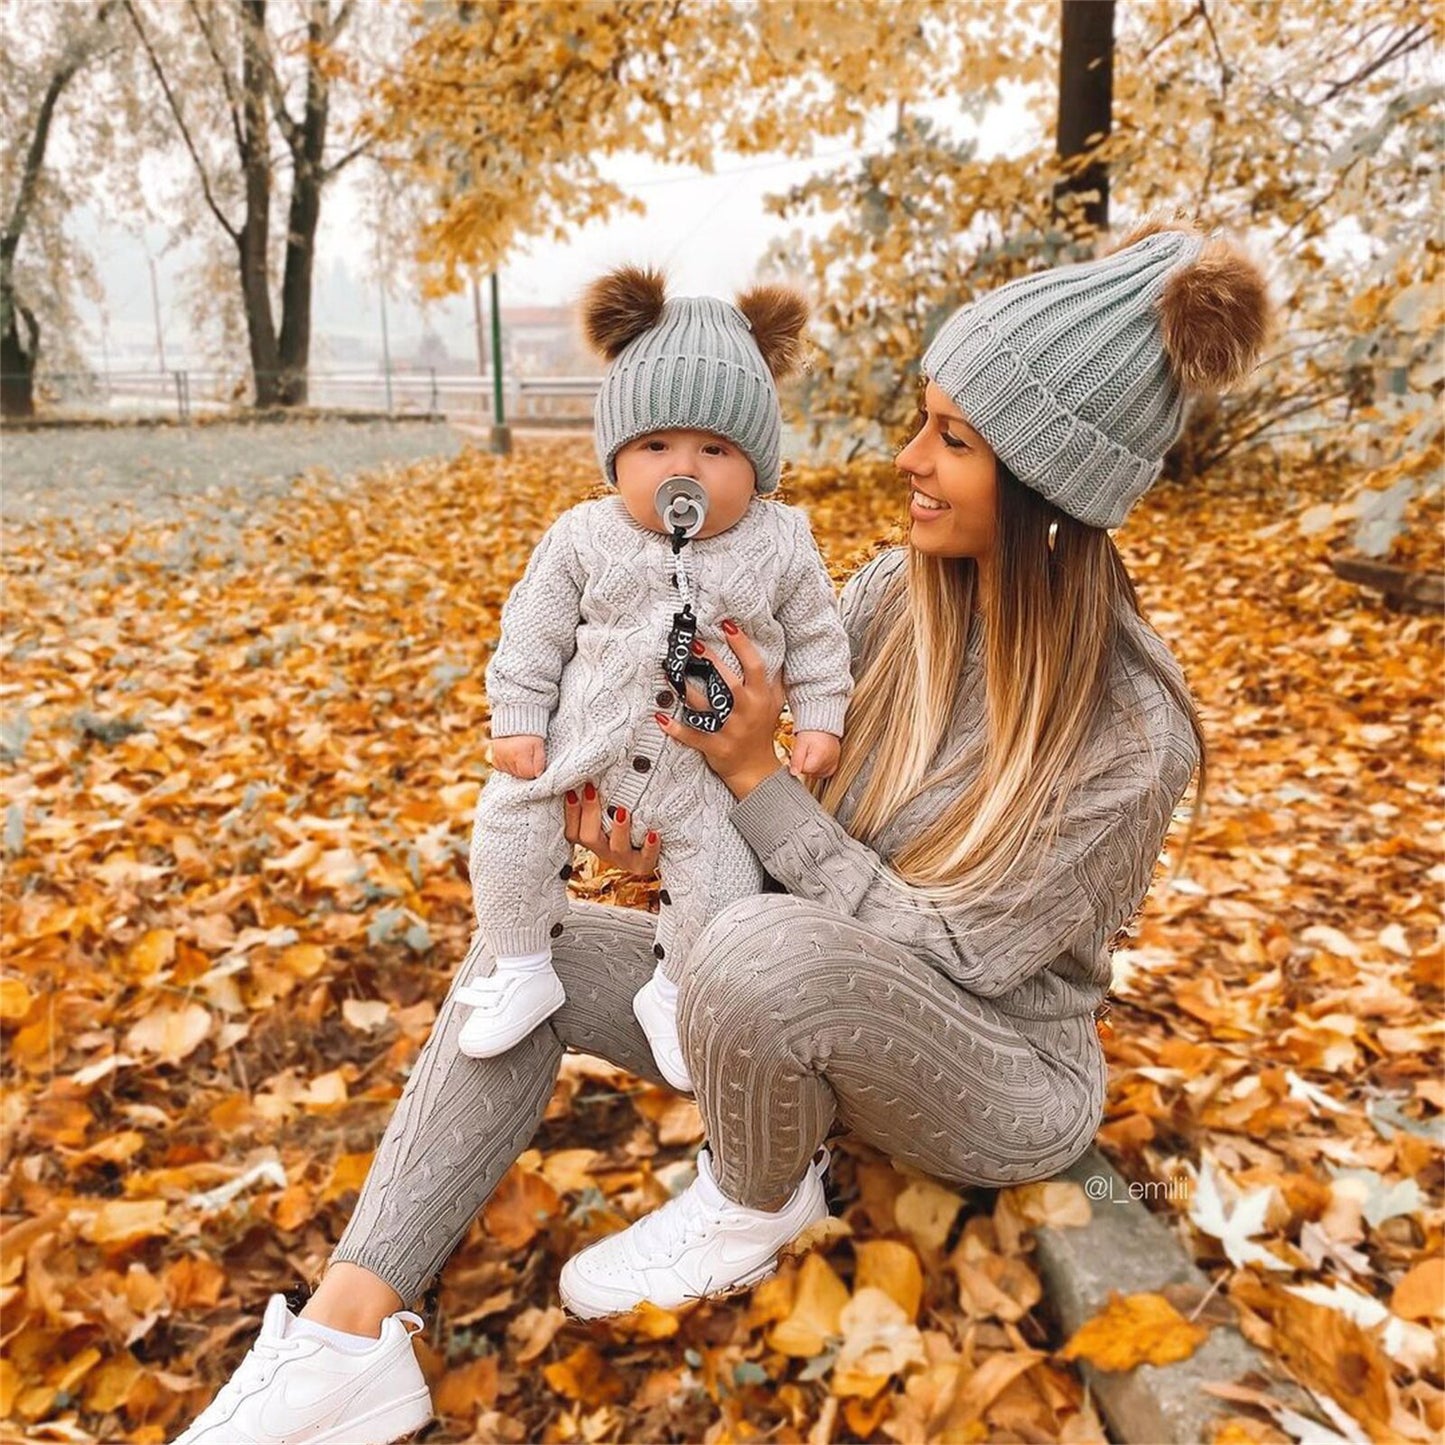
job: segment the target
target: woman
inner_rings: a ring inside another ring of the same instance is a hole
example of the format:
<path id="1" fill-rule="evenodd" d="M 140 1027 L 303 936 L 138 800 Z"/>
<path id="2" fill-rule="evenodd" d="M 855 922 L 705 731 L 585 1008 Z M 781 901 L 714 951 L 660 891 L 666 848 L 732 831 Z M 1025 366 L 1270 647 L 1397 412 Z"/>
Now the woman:
<path id="1" fill-rule="evenodd" d="M 1151 222 L 1104 258 L 1015 280 L 955 312 L 926 351 L 922 425 L 897 459 L 912 492 L 909 544 L 878 556 L 850 579 L 841 597 L 856 682 L 839 769 L 812 793 L 777 762 L 772 744 L 782 687 L 761 673 L 748 638 L 732 634 L 734 713 L 715 735 L 658 719 L 676 743 L 700 750 L 737 799 L 731 818 L 785 894 L 761 894 L 726 909 L 701 934 L 680 984 L 679 1025 L 707 1134 L 695 1183 L 651 1215 L 577 1253 L 561 1273 L 563 1302 L 584 1318 L 728 1292 L 770 1273 L 780 1250 L 823 1214 L 824 1139 L 835 1122 L 892 1157 L 954 1184 L 1006 1185 L 1054 1175 L 1086 1150 L 1101 1119 L 1107 1077 L 1093 1015 L 1109 983 L 1108 942 L 1143 899 L 1175 808 L 1205 753 L 1197 715 L 1173 656 L 1140 616 L 1134 590 L 1109 534 L 1153 481 L 1180 428 L 1186 392 L 1227 387 L 1250 369 L 1268 325 L 1263 278 L 1225 239 Z M 630 1003 L 654 966 L 650 915 L 575 902 L 553 952 L 568 1000 L 545 1026 L 497 1059 L 467 1060 L 454 1047 L 463 1011 L 449 994 L 378 1150 L 359 1202 L 319 1286 L 297 1319 L 275 1295 L 254 1350 L 183 1441 L 391 1441 L 426 1422 L 430 1405 L 408 1341 L 421 1319 L 403 1309 L 445 1261 L 542 1119 L 565 1047 L 587 1051 L 662 1083 Z M 616 865 L 650 873 L 659 850 L 603 841 L 601 800 L 590 788 L 566 809 L 568 835 Z"/>

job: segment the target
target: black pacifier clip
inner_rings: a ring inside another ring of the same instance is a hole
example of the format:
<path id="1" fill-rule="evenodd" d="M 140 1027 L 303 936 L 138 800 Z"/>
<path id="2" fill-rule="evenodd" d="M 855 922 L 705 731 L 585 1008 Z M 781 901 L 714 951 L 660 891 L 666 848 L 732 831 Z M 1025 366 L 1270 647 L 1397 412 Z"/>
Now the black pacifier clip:
<path id="1" fill-rule="evenodd" d="M 666 478 L 658 488 L 653 502 L 658 514 L 671 534 L 674 577 L 684 607 L 674 614 L 663 662 L 664 670 L 680 702 L 682 720 L 697 731 L 716 732 L 732 712 L 734 697 L 713 662 L 695 655 L 692 650 L 697 631 L 697 619 L 692 608 L 690 583 L 683 548 L 703 526 L 708 508 L 708 494 L 695 478 L 677 475 Z M 687 703 L 686 682 L 691 679 L 699 683 L 708 699 L 709 711 L 696 710 Z"/>

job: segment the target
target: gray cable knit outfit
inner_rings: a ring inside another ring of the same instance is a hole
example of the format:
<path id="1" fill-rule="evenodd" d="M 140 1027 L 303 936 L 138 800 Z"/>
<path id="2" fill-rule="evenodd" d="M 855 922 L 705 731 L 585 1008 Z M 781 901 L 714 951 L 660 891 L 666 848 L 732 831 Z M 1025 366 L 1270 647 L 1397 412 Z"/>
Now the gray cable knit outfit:
<path id="1" fill-rule="evenodd" d="M 572 848 L 563 835 L 562 795 L 592 779 L 609 806 L 626 808 L 635 840 L 654 827 L 664 839 L 659 866 L 664 886 L 654 951 L 666 977 L 677 982 L 687 952 L 710 918 L 730 903 L 761 890 L 764 877 L 757 856 L 729 818 L 733 797 L 699 752 L 666 738 L 652 714 L 680 710 L 663 667 L 668 631 L 680 603 L 670 539 L 637 523 L 617 494 L 570 507 L 545 532 L 502 611 L 500 642 L 485 674 L 494 737 L 528 734 L 546 737 L 547 768 L 536 780 L 492 773 L 478 798 L 469 862 L 478 926 L 494 955 L 544 952 L 564 924 Z M 848 646 L 833 588 L 803 511 L 755 496 L 740 521 L 716 536 L 689 541 L 683 548 L 702 640 L 724 664 L 741 672 L 719 623 L 731 617 L 754 644 L 770 674 L 781 673 L 796 728 L 841 734 L 852 687 Z"/>
<path id="2" fill-rule="evenodd" d="M 721 1187 L 740 1203 L 773 1208 L 790 1192 L 832 1125 L 848 1130 L 888 1155 L 943 1180 L 991 1186 L 1036 1179 L 1063 1169 L 1086 1149 L 1101 1119 L 1107 1073 L 1093 1015 L 1110 979 L 1106 944 L 1144 897 L 1171 818 L 1199 758 L 1190 722 L 1155 675 L 1178 666 L 1153 630 L 1132 615 L 1122 618 L 1110 672 L 1111 704 L 1056 842 L 1039 848 L 1040 871 L 1011 914 L 1002 905 L 961 916 L 880 882 L 874 866 L 937 818 L 968 777 L 920 797 L 891 822 L 875 853 L 846 832 L 854 792 L 833 818 L 786 770 L 773 774 L 731 807 L 729 820 L 788 894 L 754 894 L 715 915 L 698 940 L 681 982 L 679 1026 Z M 410 1301 L 447 1259 L 504 1173 L 533 1137 L 549 1100 L 565 1047 L 600 1055 L 651 1081 L 662 1082 L 630 1002 L 653 971 L 653 919 L 646 913 L 572 901 L 552 951 L 567 1003 L 517 1046 L 495 1059 L 467 1059 L 455 1046 L 467 1010 L 452 997 L 460 985 L 492 966 L 483 948 L 458 973 L 378 1148 L 354 1213 L 332 1257 L 366 1267 Z M 859 570 L 844 589 L 842 611 L 857 676 L 865 630 L 904 554 L 895 548 Z M 975 615 L 946 749 L 950 755 L 978 744 L 983 728 L 982 619 Z"/>

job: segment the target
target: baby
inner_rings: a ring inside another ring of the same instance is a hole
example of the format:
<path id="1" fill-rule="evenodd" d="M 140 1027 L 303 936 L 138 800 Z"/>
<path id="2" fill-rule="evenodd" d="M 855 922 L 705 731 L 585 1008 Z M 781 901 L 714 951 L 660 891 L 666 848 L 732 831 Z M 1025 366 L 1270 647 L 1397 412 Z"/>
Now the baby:
<path id="1" fill-rule="evenodd" d="M 848 645 L 831 582 L 802 511 L 758 496 L 777 488 L 782 425 L 775 381 L 795 366 L 808 307 L 798 293 L 775 285 L 753 288 L 734 305 L 712 297 L 666 299 L 661 275 L 627 266 L 594 282 L 582 305 L 588 340 L 609 362 L 594 409 L 599 463 L 616 493 L 571 507 L 545 531 L 502 611 L 500 640 L 486 673 L 495 766 L 476 807 L 469 866 L 478 928 L 463 966 L 470 969 L 488 948 L 496 957 L 492 974 L 470 979 L 455 996 L 470 1007 L 457 1046 L 470 1057 L 492 1057 L 511 1048 L 564 1003 L 565 991 L 551 963 L 551 940 L 563 932 L 573 846 L 564 838 L 562 796 L 592 780 L 609 801 L 607 829 L 655 830 L 663 839 L 654 975 L 635 997 L 634 1009 L 663 1075 L 679 1090 L 692 1091 L 676 1028 L 677 983 L 690 946 L 720 908 L 762 889 L 762 868 L 728 817 L 734 799 L 697 750 L 671 742 L 652 718 L 660 710 L 710 732 L 723 724 L 732 698 L 717 668 L 692 653 L 694 637 L 740 674 L 720 623 L 731 618 L 756 646 L 770 676 L 780 669 L 795 727 L 793 770 L 817 777 L 833 773 L 851 688 Z M 694 679 L 708 706 L 695 708 L 685 689 Z"/>

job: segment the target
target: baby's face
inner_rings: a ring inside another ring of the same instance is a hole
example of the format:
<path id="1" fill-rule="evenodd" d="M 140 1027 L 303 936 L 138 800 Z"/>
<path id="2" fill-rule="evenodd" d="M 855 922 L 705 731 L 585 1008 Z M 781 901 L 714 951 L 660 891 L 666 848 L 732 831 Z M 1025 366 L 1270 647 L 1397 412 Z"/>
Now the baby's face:
<path id="1" fill-rule="evenodd" d="M 696 480 L 707 493 L 709 503 L 706 520 L 696 536 L 707 539 L 735 525 L 745 514 L 754 494 L 755 474 L 750 460 L 733 442 L 709 432 L 677 428 L 648 433 L 626 444 L 616 455 L 614 465 L 619 492 L 631 516 L 642 525 L 665 535 L 667 529 L 655 507 L 655 491 L 667 477 L 682 476 Z"/>

